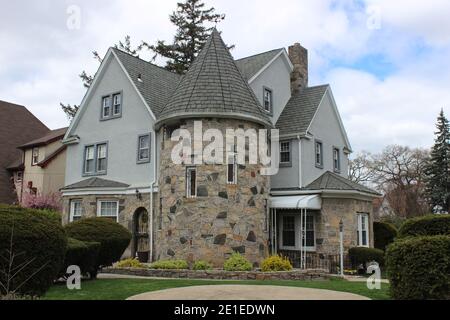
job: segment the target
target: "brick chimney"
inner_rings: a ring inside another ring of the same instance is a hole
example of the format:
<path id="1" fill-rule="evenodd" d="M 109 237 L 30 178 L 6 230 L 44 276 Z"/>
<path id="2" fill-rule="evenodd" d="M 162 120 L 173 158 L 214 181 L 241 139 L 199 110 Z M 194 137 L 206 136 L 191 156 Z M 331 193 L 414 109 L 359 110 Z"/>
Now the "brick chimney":
<path id="1" fill-rule="evenodd" d="M 308 86 L 308 51 L 298 43 L 293 44 L 295 45 L 289 46 L 288 50 L 290 59 L 294 67 L 294 69 L 291 75 L 291 90 L 292 94 L 298 93 L 304 88 Z"/>

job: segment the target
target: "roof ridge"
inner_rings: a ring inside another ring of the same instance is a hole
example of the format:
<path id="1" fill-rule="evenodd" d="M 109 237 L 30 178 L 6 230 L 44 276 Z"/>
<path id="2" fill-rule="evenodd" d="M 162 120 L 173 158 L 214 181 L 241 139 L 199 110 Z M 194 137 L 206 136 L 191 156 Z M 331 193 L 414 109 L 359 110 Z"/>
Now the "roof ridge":
<path id="1" fill-rule="evenodd" d="M 283 48 L 282 46 L 281 48 L 269 50 L 267 51 L 255 54 L 241 58 L 235 60 L 236 62 L 247 59 L 256 57 L 260 55 L 266 54 L 270 52 L 285 50 L 284 46 Z"/>

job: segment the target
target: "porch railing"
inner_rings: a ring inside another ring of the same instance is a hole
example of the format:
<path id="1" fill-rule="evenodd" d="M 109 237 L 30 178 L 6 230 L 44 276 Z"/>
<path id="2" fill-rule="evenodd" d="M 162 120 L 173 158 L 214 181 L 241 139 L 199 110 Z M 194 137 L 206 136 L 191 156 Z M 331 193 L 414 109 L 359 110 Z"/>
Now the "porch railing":
<path id="1" fill-rule="evenodd" d="M 325 270 L 331 274 L 339 274 L 340 259 L 340 255 L 338 254 L 329 255 L 311 252 L 306 252 L 306 269 L 320 269 Z M 300 251 L 283 250 L 279 250 L 278 253 L 283 256 L 289 259 L 294 268 L 301 268 L 301 258 Z M 344 255 L 344 269 L 350 268 L 350 261 L 348 255 Z"/>

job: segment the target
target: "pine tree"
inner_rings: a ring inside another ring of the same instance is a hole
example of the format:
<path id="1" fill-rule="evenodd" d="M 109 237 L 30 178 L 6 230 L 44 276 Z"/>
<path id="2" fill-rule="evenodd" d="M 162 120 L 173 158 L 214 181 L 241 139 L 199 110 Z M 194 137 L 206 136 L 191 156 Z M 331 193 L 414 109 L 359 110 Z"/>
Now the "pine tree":
<path id="1" fill-rule="evenodd" d="M 427 194 L 432 208 L 438 208 L 443 211 L 450 212 L 450 127 L 448 119 L 445 116 L 442 109 L 437 120 L 437 132 L 435 132 L 436 137 L 434 146 L 432 148 L 428 166 L 427 167 Z"/>
<path id="2" fill-rule="evenodd" d="M 170 21 L 178 28 L 174 37 L 172 44 L 168 44 L 164 41 L 158 40 L 154 46 L 144 42 L 142 44 L 155 53 L 154 59 L 158 56 L 168 59 L 165 67 L 169 70 L 183 75 L 187 70 L 207 40 L 210 33 L 213 27 L 208 27 L 204 25 L 207 23 L 212 23 L 216 24 L 225 19 L 225 15 L 215 13 L 215 8 L 204 9 L 205 5 L 201 0 L 185 0 L 185 2 L 177 4 L 177 10 L 170 15 Z"/>

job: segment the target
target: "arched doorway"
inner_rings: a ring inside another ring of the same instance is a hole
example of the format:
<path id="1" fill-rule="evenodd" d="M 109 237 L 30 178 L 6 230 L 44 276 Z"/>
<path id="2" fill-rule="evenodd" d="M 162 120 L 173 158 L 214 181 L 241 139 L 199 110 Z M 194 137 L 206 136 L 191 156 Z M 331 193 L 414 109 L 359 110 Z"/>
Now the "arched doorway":
<path id="1" fill-rule="evenodd" d="M 140 262 L 148 262 L 150 249 L 149 244 L 149 218 L 148 211 L 144 208 L 141 207 L 136 210 L 134 214 L 133 225 L 134 223 L 133 234 L 133 256 L 138 258 Z"/>

